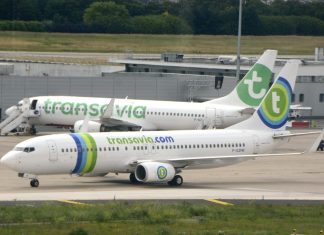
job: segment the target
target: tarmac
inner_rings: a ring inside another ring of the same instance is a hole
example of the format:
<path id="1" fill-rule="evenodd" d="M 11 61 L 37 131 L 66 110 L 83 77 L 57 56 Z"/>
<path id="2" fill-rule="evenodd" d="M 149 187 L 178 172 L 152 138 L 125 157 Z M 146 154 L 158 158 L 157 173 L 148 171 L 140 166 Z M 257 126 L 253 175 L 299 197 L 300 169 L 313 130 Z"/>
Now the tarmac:
<path id="1" fill-rule="evenodd" d="M 266 157 L 248 161 L 235 165 L 219 168 L 203 170 L 184 170 L 181 174 L 185 180 L 181 187 L 171 187 L 166 184 L 143 184 L 133 185 L 128 181 L 129 174 L 109 174 L 104 177 L 73 177 L 69 175 L 39 176 L 40 185 L 38 188 L 31 188 L 28 179 L 18 178 L 17 173 L 0 164 L 0 177 L 2 184 L 0 188 L 0 201 L 40 201 L 95 200 L 194 200 L 198 199 L 241 200 L 301 200 L 305 201 L 324 200 L 324 152 L 317 152 L 294 156 Z M 290 142 L 279 147 L 273 152 L 303 152 L 309 148 L 317 136 L 312 135 L 293 138 Z M 32 137 L 20 136 L 0 136 L 0 153 L 1 157 L 18 143 Z M 296 132 L 305 132 L 305 130 L 297 130 Z"/>

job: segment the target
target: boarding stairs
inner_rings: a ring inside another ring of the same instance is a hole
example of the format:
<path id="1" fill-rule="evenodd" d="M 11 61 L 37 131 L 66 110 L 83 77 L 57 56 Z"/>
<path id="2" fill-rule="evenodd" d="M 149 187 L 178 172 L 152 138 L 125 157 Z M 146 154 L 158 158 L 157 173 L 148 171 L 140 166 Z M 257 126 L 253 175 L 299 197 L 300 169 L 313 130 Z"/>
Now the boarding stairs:
<path id="1" fill-rule="evenodd" d="M 23 102 L 11 108 L 9 115 L 4 121 L 0 123 L 0 135 L 7 135 L 13 130 L 16 128 L 18 129 L 18 128 L 23 130 L 23 132 L 27 132 L 30 126 L 29 126 L 27 122 L 29 117 L 34 117 L 36 116 L 34 112 L 34 110 L 30 110 L 29 106 L 29 99 L 27 98 L 23 100 Z"/>

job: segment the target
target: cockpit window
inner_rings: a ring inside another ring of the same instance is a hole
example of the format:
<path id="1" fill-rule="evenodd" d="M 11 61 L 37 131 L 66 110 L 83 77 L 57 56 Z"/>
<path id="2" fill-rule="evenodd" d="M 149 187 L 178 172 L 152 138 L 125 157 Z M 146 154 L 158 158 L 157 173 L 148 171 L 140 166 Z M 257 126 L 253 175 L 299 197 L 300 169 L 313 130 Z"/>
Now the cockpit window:
<path id="1" fill-rule="evenodd" d="M 35 147 L 16 147 L 15 146 L 14 151 L 18 151 L 27 152 L 27 153 L 35 151 Z"/>

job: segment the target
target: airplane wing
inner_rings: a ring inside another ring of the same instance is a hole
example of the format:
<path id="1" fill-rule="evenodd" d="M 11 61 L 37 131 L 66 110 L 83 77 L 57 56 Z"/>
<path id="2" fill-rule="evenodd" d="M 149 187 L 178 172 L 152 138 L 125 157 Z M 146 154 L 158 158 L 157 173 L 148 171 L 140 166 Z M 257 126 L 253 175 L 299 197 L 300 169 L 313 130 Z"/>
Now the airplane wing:
<path id="1" fill-rule="evenodd" d="M 130 122 L 121 118 L 112 117 L 114 108 L 115 98 L 112 98 L 109 103 L 106 110 L 100 118 L 100 122 L 105 125 L 109 127 L 121 126 L 126 127 L 142 127 L 143 123 L 134 121 L 135 122 Z"/>
<path id="2" fill-rule="evenodd" d="M 316 152 L 318 146 L 324 135 L 324 129 L 320 132 L 303 133 L 295 134 L 294 136 L 298 135 L 315 134 L 319 134 L 317 138 L 307 150 L 303 152 L 285 153 L 280 153 L 258 154 L 237 155 L 217 156 L 206 156 L 202 157 L 184 158 L 173 158 L 161 160 L 156 159 L 154 160 L 138 160 L 131 163 L 130 165 L 136 165 L 145 162 L 153 162 L 151 161 L 159 162 L 163 162 L 172 164 L 176 168 L 183 168 L 187 167 L 200 165 L 205 164 L 209 164 L 217 162 L 236 160 L 236 161 L 245 160 L 263 157 L 289 156 L 296 155 L 302 155 L 308 153 Z M 283 137 L 289 137 L 287 135 Z"/>
<path id="3" fill-rule="evenodd" d="M 140 160 L 132 162 L 130 165 L 135 166 L 138 164 L 146 162 L 159 162 L 168 163 L 172 164 L 175 168 L 183 168 L 187 167 L 213 163 L 220 161 L 237 160 L 237 161 L 241 160 L 245 160 L 257 158 L 261 157 L 278 156 L 297 155 L 301 155 L 305 153 L 306 152 L 299 152 L 297 153 L 289 153 L 267 154 L 258 154 L 238 155 L 216 156 L 195 157 L 193 158 L 173 158 L 161 160 L 156 159 L 152 160 Z"/>
<path id="4" fill-rule="evenodd" d="M 303 106 L 299 104 L 294 104 L 296 105 L 290 105 L 290 110 L 312 110 L 312 107 L 304 106 Z"/>

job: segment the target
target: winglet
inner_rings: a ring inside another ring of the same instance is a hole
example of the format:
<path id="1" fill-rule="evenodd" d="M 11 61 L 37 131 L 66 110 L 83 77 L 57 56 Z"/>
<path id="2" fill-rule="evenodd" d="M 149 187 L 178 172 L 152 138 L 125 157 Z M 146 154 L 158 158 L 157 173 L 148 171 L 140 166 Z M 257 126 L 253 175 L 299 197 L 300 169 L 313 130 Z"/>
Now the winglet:
<path id="1" fill-rule="evenodd" d="M 308 151 L 305 152 L 307 153 L 314 153 L 316 152 L 318 147 L 320 143 L 323 138 L 324 134 L 324 130 L 323 128 L 321 132 L 312 145 L 308 150 Z"/>
<path id="2" fill-rule="evenodd" d="M 89 122 L 89 117 L 90 116 L 86 115 L 82 125 L 80 128 L 81 129 L 77 132 L 79 132 L 83 133 L 88 132 Z"/>
<path id="3" fill-rule="evenodd" d="M 113 115 L 113 111 L 114 107 L 115 98 L 112 98 L 109 103 L 106 110 L 105 111 L 102 116 L 102 118 L 109 118 Z"/>

